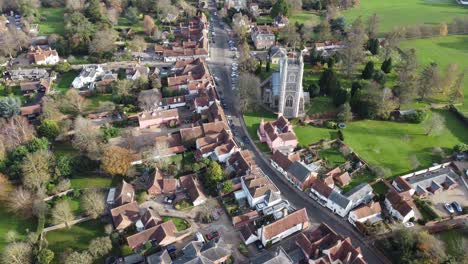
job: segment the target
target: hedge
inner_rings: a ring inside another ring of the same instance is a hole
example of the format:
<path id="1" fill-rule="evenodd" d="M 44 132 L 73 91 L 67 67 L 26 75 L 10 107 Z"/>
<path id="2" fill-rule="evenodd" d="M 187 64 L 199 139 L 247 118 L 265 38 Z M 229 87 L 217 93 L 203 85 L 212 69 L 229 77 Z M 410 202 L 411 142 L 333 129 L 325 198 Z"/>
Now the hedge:
<path id="1" fill-rule="evenodd" d="M 418 208 L 423 216 L 423 218 L 427 218 L 425 217 L 429 218 L 424 220 L 430 220 L 428 221 L 439 219 L 440 217 L 427 203 L 426 201 L 421 200 L 417 198 L 414 199 L 414 200 Z"/>

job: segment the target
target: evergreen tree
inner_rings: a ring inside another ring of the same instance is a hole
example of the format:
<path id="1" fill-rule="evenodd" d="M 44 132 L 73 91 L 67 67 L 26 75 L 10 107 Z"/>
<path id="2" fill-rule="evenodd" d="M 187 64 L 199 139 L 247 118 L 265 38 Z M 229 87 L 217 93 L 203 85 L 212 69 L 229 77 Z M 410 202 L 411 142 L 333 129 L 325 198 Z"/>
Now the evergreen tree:
<path id="1" fill-rule="evenodd" d="M 386 80 L 385 75 L 385 73 L 381 70 L 376 70 L 378 71 L 374 71 L 374 73 L 372 77 L 374 81 L 380 84 L 380 85 L 384 85 Z"/>
<path id="2" fill-rule="evenodd" d="M 278 0 L 272 7 L 271 12 L 271 16 L 274 18 L 279 15 L 289 16 L 289 10 L 288 3 L 285 1 L 287 0 Z"/>
<path id="3" fill-rule="evenodd" d="M 101 21 L 103 17 L 100 11 L 100 4 L 99 0 L 90 0 L 87 8 L 85 13 L 91 22 L 95 23 Z"/>
<path id="4" fill-rule="evenodd" d="M 372 61 L 368 61 L 365 67 L 365 68 L 362 73 L 361 78 L 364 79 L 368 80 L 371 79 L 374 73 L 374 63 Z"/>
<path id="5" fill-rule="evenodd" d="M 351 88 L 351 98 L 353 98 L 357 91 L 362 88 L 362 85 L 358 82 L 356 81 L 352 83 Z"/>
<path id="6" fill-rule="evenodd" d="M 392 68 L 392 58 L 390 57 L 384 61 L 381 67 L 381 70 L 385 73 L 387 74 L 391 72 Z"/>
<path id="7" fill-rule="evenodd" d="M 320 94 L 327 95 L 334 95 L 336 91 L 340 89 L 340 83 L 337 75 L 334 71 L 333 69 L 325 69 L 325 70 L 322 74 L 319 81 L 320 90 Z"/>
<path id="8" fill-rule="evenodd" d="M 368 45 L 368 49 L 373 55 L 377 55 L 379 52 L 380 44 L 378 39 L 374 38 L 375 39 L 370 39 Z"/>
<path id="9" fill-rule="evenodd" d="M 347 100 L 348 98 L 348 94 L 346 90 L 344 89 L 338 89 L 334 95 L 333 98 L 333 103 L 337 106 L 344 104 Z"/>
<path id="10" fill-rule="evenodd" d="M 314 83 L 310 85 L 308 89 L 309 94 L 311 98 L 314 97 L 318 96 L 320 93 L 320 87 L 315 83 Z"/>

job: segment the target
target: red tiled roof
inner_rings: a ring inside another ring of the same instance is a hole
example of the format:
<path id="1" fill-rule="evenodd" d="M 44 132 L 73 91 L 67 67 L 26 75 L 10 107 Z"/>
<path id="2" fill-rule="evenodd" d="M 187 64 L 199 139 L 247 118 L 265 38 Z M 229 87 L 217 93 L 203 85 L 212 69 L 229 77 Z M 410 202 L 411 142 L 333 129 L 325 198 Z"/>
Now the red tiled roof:
<path id="1" fill-rule="evenodd" d="M 358 208 L 353 211 L 358 219 L 360 219 L 374 215 L 381 212 L 381 208 L 380 203 L 376 202 L 373 202 L 369 205 L 365 205 Z"/>
<path id="2" fill-rule="evenodd" d="M 306 209 L 302 208 L 268 225 L 262 227 L 263 229 L 262 235 L 267 241 L 278 235 L 294 227 L 299 224 L 303 224 L 303 229 L 308 228 L 308 217 Z"/>
<path id="3" fill-rule="evenodd" d="M 314 181 L 311 186 L 311 189 L 313 189 L 323 196 L 325 197 L 329 197 L 333 190 L 333 189 L 328 186 L 323 180 L 319 179 L 318 179 Z"/>
<path id="4" fill-rule="evenodd" d="M 412 205 L 412 203 L 403 197 L 398 194 L 395 190 L 391 190 L 391 191 L 387 193 L 386 197 L 392 206 L 392 208 L 399 212 L 403 217 L 405 216 L 413 210 Z"/>
<path id="5" fill-rule="evenodd" d="M 156 241 L 157 244 L 164 246 L 169 242 L 174 240 L 177 229 L 175 225 L 172 221 L 169 221 L 147 229 L 131 236 L 127 237 L 127 243 L 133 250 L 142 246 L 148 241 Z"/>
<path id="6" fill-rule="evenodd" d="M 116 229 L 121 230 L 126 228 L 131 225 L 135 223 L 140 219 L 139 208 L 138 204 L 135 202 L 130 202 L 132 203 L 127 203 L 115 208 L 111 209 L 111 214 L 113 219 L 114 225 Z"/>

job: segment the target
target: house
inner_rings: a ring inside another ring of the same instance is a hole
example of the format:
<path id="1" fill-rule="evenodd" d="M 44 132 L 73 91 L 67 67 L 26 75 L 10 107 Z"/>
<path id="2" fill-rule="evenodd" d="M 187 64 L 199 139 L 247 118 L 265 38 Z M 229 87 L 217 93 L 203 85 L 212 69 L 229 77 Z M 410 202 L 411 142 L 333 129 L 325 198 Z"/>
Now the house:
<path id="1" fill-rule="evenodd" d="M 135 190 L 132 184 L 127 183 L 124 179 L 122 182 L 122 186 L 119 188 L 117 194 L 116 192 L 115 200 L 113 204 L 120 205 L 127 203 L 130 203 L 134 201 L 135 191 Z"/>
<path id="2" fill-rule="evenodd" d="M 196 148 L 195 157 L 198 159 L 205 158 L 209 158 L 220 162 L 224 162 L 234 153 L 239 150 L 239 148 L 233 139 L 231 134 L 227 130 L 222 130 L 220 133 L 210 134 L 204 136 L 204 137 L 196 139 Z"/>
<path id="3" fill-rule="evenodd" d="M 363 223 L 368 222 L 372 224 L 376 222 L 378 222 L 382 220 L 382 210 L 379 202 L 371 202 L 370 204 L 366 205 L 364 205 L 354 210 L 353 210 L 349 213 L 348 220 L 352 225 L 356 225 L 356 222 Z"/>
<path id="4" fill-rule="evenodd" d="M 294 161 L 288 168 L 287 172 L 287 176 L 288 180 L 294 184 L 298 189 L 303 190 L 310 187 L 312 183 L 317 177 L 320 166 L 312 164 L 307 165 L 300 161 Z"/>
<path id="5" fill-rule="evenodd" d="M 277 15 L 273 20 L 273 26 L 277 28 L 281 29 L 288 25 L 289 21 L 289 20 L 286 16 L 282 15 Z"/>
<path id="6" fill-rule="evenodd" d="M 314 43 L 313 48 L 315 50 L 324 52 L 333 51 L 345 48 L 345 46 L 343 43 L 339 42 L 330 41 L 327 41 L 323 42 L 318 42 Z"/>
<path id="7" fill-rule="evenodd" d="M 400 176 L 396 178 L 395 179 L 392 183 L 392 185 L 398 193 L 406 193 L 410 196 L 413 196 L 415 192 L 415 190 L 405 179 Z"/>
<path id="8" fill-rule="evenodd" d="M 281 150 L 288 153 L 293 151 L 298 145 L 298 141 L 291 124 L 289 122 L 284 116 L 280 115 L 277 120 L 273 121 L 266 122 L 262 119 L 257 133 L 259 137 L 261 142 L 267 143 L 271 151 L 274 152 L 277 150 Z"/>
<path id="9" fill-rule="evenodd" d="M 130 248 L 134 249 L 138 249 L 145 245 L 148 242 L 154 243 L 158 245 L 163 247 L 171 244 L 177 241 L 177 237 L 176 235 L 177 229 L 174 223 L 170 219 L 170 221 L 165 222 L 149 228 L 128 237 L 127 238 L 127 242 Z"/>
<path id="10" fill-rule="evenodd" d="M 89 87 L 94 89 L 93 84 L 97 79 L 105 74 L 105 72 L 103 68 L 99 65 L 93 65 L 85 67 L 84 67 L 78 76 L 74 79 L 72 83 L 72 87 L 76 89 L 80 89 L 86 86 L 90 86 Z"/>
<path id="11" fill-rule="evenodd" d="M 43 93 L 47 93 L 50 91 L 51 85 L 51 80 L 49 79 L 40 79 L 42 80 L 21 82 L 20 85 L 20 89 L 23 95 L 25 95 L 31 93 L 39 92 Z"/>
<path id="12" fill-rule="evenodd" d="M 415 194 L 421 197 L 426 197 L 440 192 L 444 190 L 454 189 L 458 185 L 454 179 L 459 177 L 450 167 L 446 167 L 434 170 L 429 170 L 428 172 L 414 176 L 409 177 L 405 179 L 400 178 L 400 182 L 405 181 L 415 190 Z"/>
<path id="13" fill-rule="evenodd" d="M 325 174 L 325 178 L 327 179 L 327 182 L 331 188 L 333 188 L 335 184 L 340 187 L 342 188 L 346 186 L 351 182 L 351 178 L 348 172 L 343 172 L 340 167 L 336 167 L 330 171 Z M 333 180 L 333 184 L 330 182 L 328 182 L 332 179 Z"/>
<path id="14" fill-rule="evenodd" d="M 273 153 L 271 160 L 271 164 L 281 173 L 285 176 L 287 176 L 287 172 L 290 165 L 295 162 L 301 160 L 300 154 L 297 152 L 288 153 L 284 153 L 278 150 Z"/>
<path id="15" fill-rule="evenodd" d="M 187 175 L 180 178 L 180 181 L 182 189 L 187 193 L 194 207 L 202 204 L 206 202 L 207 198 L 202 190 L 201 184 L 200 184 L 198 179 L 197 179 L 195 174 L 190 174 L 192 175 Z"/>
<path id="16" fill-rule="evenodd" d="M 204 132 L 202 126 L 193 126 L 193 123 L 190 127 L 182 128 L 179 131 L 181 138 L 182 144 L 188 148 L 192 148 L 195 147 L 196 142 L 196 138 L 197 139 L 204 136 Z"/>
<path id="17" fill-rule="evenodd" d="M 263 172 L 261 169 L 258 168 L 252 171 L 251 171 L 249 175 L 241 177 L 242 188 L 245 194 L 246 194 L 247 200 L 251 208 L 255 208 L 262 209 L 262 208 L 272 206 L 281 202 L 282 201 L 279 190 L 267 176 Z"/>
<path id="18" fill-rule="evenodd" d="M 94 84 L 95 87 L 106 87 L 110 85 L 114 82 L 118 80 L 118 74 L 113 73 L 109 71 L 107 72 L 105 72 Z"/>
<path id="19" fill-rule="evenodd" d="M 134 81 L 142 77 L 147 77 L 149 73 L 150 72 L 148 67 L 140 65 L 134 65 L 129 67 L 128 67 L 125 72 L 127 81 L 128 80 L 132 80 Z"/>
<path id="20" fill-rule="evenodd" d="M 171 264 L 172 262 L 172 260 L 168 251 L 167 250 L 163 250 L 163 251 L 151 255 L 146 258 L 146 263 L 149 264 Z"/>
<path id="21" fill-rule="evenodd" d="M 174 260 L 173 264 L 183 264 L 202 263 L 219 264 L 226 263 L 229 258 L 232 254 L 228 246 L 225 244 L 222 238 L 217 242 L 213 240 L 209 242 L 205 243 L 197 241 L 192 241 L 187 244 L 182 250 L 183 254 L 182 256 Z"/>
<path id="22" fill-rule="evenodd" d="M 345 217 L 349 212 L 352 208 L 353 204 L 352 201 L 345 196 L 335 190 L 333 190 L 328 198 L 326 206 L 334 213 L 342 217 Z"/>
<path id="23" fill-rule="evenodd" d="M 28 57 L 29 61 L 31 64 L 44 65 L 54 65 L 58 63 L 60 59 L 56 50 L 49 47 L 45 49 L 43 49 L 39 46 L 30 46 L 29 50 L 28 51 Z"/>
<path id="24" fill-rule="evenodd" d="M 251 34 L 251 38 L 253 42 L 255 47 L 257 50 L 264 49 L 268 49 L 274 45 L 276 40 L 275 35 L 274 35 L 270 26 L 257 26 L 252 29 Z"/>
<path id="25" fill-rule="evenodd" d="M 406 195 L 401 195 L 394 190 L 390 190 L 387 194 L 384 203 L 387 209 L 391 215 L 400 221 L 404 223 L 408 222 L 410 219 L 415 217 L 414 205 L 411 198 Z"/>
<path id="26" fill-rule="evenodd" d="M 164 178 L 160 172 L 157 168 L 155 174 L 151 176 L 150 182 L 150 186 L 147 190 L 148 194 L 154 196 L 162 194 L 171 194 L 175 193 L 179 184 L 178 180 L 177 179 L 169 178 Z"/>
<path id="27" fill-rule="evenodd" d="M 260 214 L 256 211 L 251 211 L 249 212 L 238 216 L 234 216 L 232 219 L 233 225 L 236 229 L 253 222 L 253 221 L 260 218 Z"/>
<path id="28" fill-rule="evenodd" d="M 143 112 L 139 114 L 138 115 L 139 128 L 143 128 L 158 127 L 162 125 L 177 125 L 179 122 L 179 113 L 177 109 L 170 109 L 168 110 L 157 110 L 150 112 Z"/>
<path id="29" fill-rule="evenodd" d="M 269 243 L 274 243 L 278 242 L 292 234 L 296 232 L 301 231 L 309 227 L 309 221 L 306 209 L 303 208 L 292 213 L 287 215 L 280 219 L 270 224 L 262 226 L 257 233 L 261 243 L 265 246 Z"/>
<path id="30" fill-rule="evenodd" d="M 154 156 L 154 158 L 162 157 L 166 157 L 173 156 L 182 153 L 184 153 L 187 149 L 183 146 L 180 133 L 172 133 L 174 134 L 163 135 L 155 137 L 155 145 L 156 145 L 160 148 L 159 150 L 158 157 Z"/>
<path id="31" fill-rule="evenodd" d="M 42 114 L 42 106 L 39 104 L 34 104 L 36 105 L 26 106 L 20 107 L 20 115 L 27 118 L 29 120 L 34 120 Z"/>
<path id="32" fill-rule="evenodd" d="M 366 183 L 362 183 L 354 187 L 346 193 L 343 195 L 346 196 L 352 203 L 352 208 L 353 208 L 362 204 L 364 204 L 368 203 L 374 198 L 373 189 L 370 184 Z"/>
<path id="33" fill-rule="evenodd" d="M 298 262 L 294 260 L 289 256 L 289 255 L 284 249 L 281 245 L 276 250 L 275 252 L 269 251 L 267 251 L 259 256 L 256 256 L 251 259 L 249 263 L 252 264 L 293 264 Z"/>
<path id="34" fill-rule="evenodd" d="M 184 95 L 179 95 L 181 96 L 176 96 L 161 98 L 160 104 L 160 108 L 165 110 L 170 109 L 182 107 L 186 106 L 187 104 L 186 96 Z"/>
<path id="35" fill-rule="evenodd" d="M 50 77 L 49 74 L 46 69 L 37 69 L 39 68 L 31 69 L 22 69 L 20 68 L 16 70 L 11 70 L 9 73 L 12 81 L 17 81 L 34 80 L 47 79 Z"/>
<path id="36" fill-rule="evenodd" d="M 326 224 L 322 223 L 317 229 L 301 233 L 296 238 L 296 244 L 301 250 L 304 255 L 304 258 L 301 263 L 320 264 L 345 263 L 362 264 L 366 263 L 362 254 L 361 249 L 353 246 L 350 237 L 347 238 L 337 233 Z"/>
<path id="37" fill-rule="evenodd" d="M 119 206 L 112 209 L 111 210 L 111 215 L 113 220 L 114 226 L 116 230 L 123 230 L 132 225 L 138 223 L 136 222 L 140 220 L 140 209 L 137 203 L 138 202 L 133 201 L 133 202 L 123 204 Z"/>
<path id="38" fill-rule="evenodd" d="M 251 223 L 241 226 L 239 229 L 240 236 L 245 245 L 249 245 L 259 240 L 255 227 L 252 223 Z"/>
<path id="39" fill-rule="evenodd" d="M 249 150 L 239 150 L 233 154 L 227 159 L 226 166 L 226 171 L 228 174 L 232 174 L 236 177 L 241 177 L 246 175 L 251 171 L 256 168 L 257 168 L 257 165 L 252 156 Z"/>

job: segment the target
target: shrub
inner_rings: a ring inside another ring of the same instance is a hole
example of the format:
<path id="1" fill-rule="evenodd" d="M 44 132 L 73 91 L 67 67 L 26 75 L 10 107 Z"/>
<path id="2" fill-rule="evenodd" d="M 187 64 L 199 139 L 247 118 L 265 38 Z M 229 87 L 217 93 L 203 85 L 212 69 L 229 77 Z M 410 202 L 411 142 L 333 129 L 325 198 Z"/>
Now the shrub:
<path id="1" fill-rule="evenodd" d="M 38 134 L 42 137 L 44 137 L 50 140 L 54 140 L 60 133 L 60 130 L 58 125 L 56 121 L 47 119 L 44 119 L 41 123 L 41 124 L 38 128 Z"/>
<path id="2" fill-rule="evenodd" d="M 344 141 L 344 136 L 341 130 L 338 130 L 338 134 L 337 132 L 338 136 L 338 138 L 342 141 Z"/>
<path id="3" fill-rule="evenodd" d="M 439 218 L 439 215 L 428 205 L 426 201 L 416 198 L 414 200 L 423 217 L 426 222 L 428 221 L 435 220 Z"/>
<path id="4" fill-rule="evenodd" d="M 336 129 L 337 127 L 337 123 L 333 121 L 326 121 L 325 124 L 326 127 L 330 129 Z"/>
<path id="5" fill-rule="evenodd" d="M 457 152 L 468 152 L 468 144 L 460 143 L 454 146 L 454 151 Z"/>
<path id="6" fill-rule="evenodd" d="M 427 112 L 426 112 L 423 110 L 417 110 L 413 113 L 407 114 L 402 117 L 402 118 L 405 122 L 416 123 L 420 123 L 425 120 L 427 116 Z"/>
<path id="7" fill-rule="evenodd" d="M 193 205 L 187 200 L 180 200 L 182 201 L 178 201 L 175 205 L 175 209 L 179 210 L 183 210 L 193 207 Z"/>

